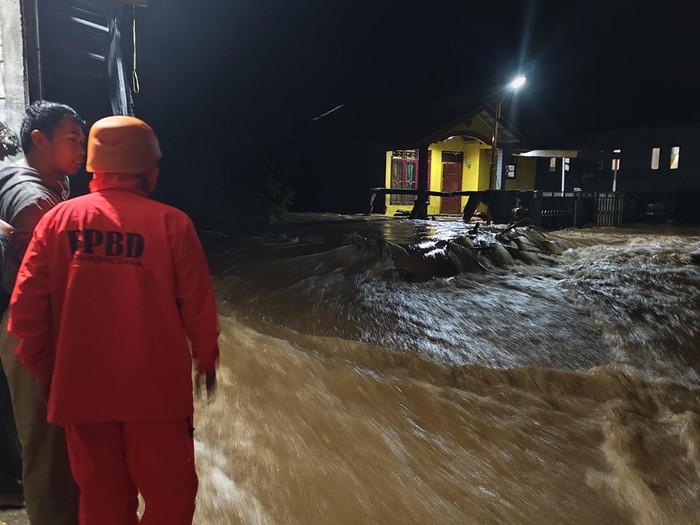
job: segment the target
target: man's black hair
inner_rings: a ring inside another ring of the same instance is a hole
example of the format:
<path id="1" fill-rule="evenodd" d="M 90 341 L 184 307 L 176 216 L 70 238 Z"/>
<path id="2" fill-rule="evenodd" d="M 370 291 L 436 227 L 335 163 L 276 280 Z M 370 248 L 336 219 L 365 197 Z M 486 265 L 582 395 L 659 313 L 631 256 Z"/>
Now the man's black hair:
<path id="1" fill-rule="evenodd" d="M 83 128 L 86 124 L 74 109 L 66 105 L 58 103 L 41 100 L 33 103 L 27 108 L 21 127 L 20 138 L 22 148 L 26 155 L 33 147 L 31 132 L 36 129 L 40 131 L 50 138 L 55 129 L 65 116 Z"/>

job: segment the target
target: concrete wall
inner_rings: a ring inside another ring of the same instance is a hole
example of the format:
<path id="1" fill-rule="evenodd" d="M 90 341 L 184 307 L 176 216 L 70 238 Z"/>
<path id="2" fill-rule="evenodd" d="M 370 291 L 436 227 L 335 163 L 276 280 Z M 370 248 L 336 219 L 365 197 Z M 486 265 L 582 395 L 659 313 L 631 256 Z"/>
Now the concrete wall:
<path id="1" fill-rule="evenodd" d="M 516 168 L 515 172 L 516 176 L 515 179 L 505 179 L 505 190 L 531 190 L 535 188 L 537 163 L 537 159 L 521 157 L 517 157 L 515 160 Z"/>
<path id="2" fill-rule="evenodd" d="M 8 125 L 15 133 L 19 134 L 21 123 L 28 100 L 28 90 L 26 72 L 22 25 L 22 9 L 20 0 L 2 0 L 2 10 L 0 14 L 0 119 Z"/>

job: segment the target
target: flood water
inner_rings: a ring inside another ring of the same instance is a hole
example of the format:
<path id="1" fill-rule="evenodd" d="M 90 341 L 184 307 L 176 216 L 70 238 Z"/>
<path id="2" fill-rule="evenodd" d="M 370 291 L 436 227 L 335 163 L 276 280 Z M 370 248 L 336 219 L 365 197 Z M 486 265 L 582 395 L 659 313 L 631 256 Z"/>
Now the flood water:
<path id="1" fill-rule="evenodd" d="M 213 234 L 208 237 L 219 300 L 222 350 L 219 391 L 214 403 L 197 406 L 196 442 L 200 487 L 195 524 L 685 524 L 700 523 L 700 267 L 691 263 L 689 254 L 700 252 L 700 236 L 693 232 L 602 230 L 552 233 L 566 252 L 503 268 L 489 265 L 478 271 L 413 283 L 396 275 L 391 258 L 363 247 L 361 238 L 380 239 L 429 250 L 432 243 L 465 235 L 469 227 L 458 223 L 393 220 L 317 221 L 285 225 L 270 233 L 236 242 Z"/>

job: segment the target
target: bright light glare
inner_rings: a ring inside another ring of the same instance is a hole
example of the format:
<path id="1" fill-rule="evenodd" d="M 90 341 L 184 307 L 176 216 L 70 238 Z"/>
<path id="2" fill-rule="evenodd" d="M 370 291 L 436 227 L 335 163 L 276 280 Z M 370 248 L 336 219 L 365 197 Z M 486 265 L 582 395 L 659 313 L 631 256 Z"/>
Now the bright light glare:
<path id="1" fill-rule="evenodd" d="M 514 89 L 518 89 L 523 86 L 526 82 L 526 77 L 522 75 L 519 75 L 514 78 L 510 84 L 510 88 Z"/>

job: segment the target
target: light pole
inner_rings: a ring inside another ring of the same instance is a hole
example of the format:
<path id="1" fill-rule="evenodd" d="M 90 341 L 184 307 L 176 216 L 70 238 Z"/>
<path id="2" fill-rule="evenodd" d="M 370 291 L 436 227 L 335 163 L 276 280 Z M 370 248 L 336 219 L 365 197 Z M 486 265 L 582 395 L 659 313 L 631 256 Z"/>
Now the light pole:
<path id="1" fill-rule="evenodd" d="M 492 150 L 490 168 L 489 189 L 495 189 L 497 180 L 496 175 L 496 154 L 498 143 L 498 127 L 501 116 L 502 104 L 507 96 L 521 88 L 526 83 L 526 77 L 523 75 L 518 75 L 507 86 L 504 93 L 499 97 L 496 112 L 491 143 Z"/>

